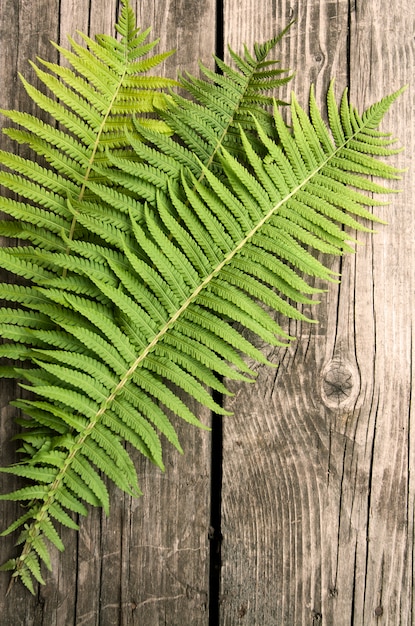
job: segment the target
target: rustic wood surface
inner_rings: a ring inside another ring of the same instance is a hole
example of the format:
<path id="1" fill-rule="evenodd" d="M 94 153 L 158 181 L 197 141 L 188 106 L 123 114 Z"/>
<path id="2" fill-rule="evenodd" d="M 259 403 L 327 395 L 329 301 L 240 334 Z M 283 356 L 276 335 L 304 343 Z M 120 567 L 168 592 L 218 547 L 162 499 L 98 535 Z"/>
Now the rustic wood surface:
<path id="1" fill-rule="evenodd" d="M 331 76 L 335 76 L 338 91 L 349 85 L 352 101 L 361 109 L 409 81 L 410 88 L 387 116 L 384 126 L 403 141 L 407 151 L 395 160 L 398 166 L 410 168 L 401 186 L 405 191 L 379 213 L 390 225 L 378 228 L 377 235 L 359 236 L 361 243 L 356 255 L 332 266 L 343 274 L 340 286 L 332 285 L 314 314 L 319 325 L 292 324 L 289 331 L 299 339 L 287 350 L 268 351 L 269 358 L 281 364 L 277 372 L 259 366 L 257 388 L 235 387 L 236 396 L 229 405 L 236 415 L 224 423 L 223 475 L 222 625 L 243 623 L 248 625 L 409 626 L 415 623 L 413 587 L 414 563 L 414 431 L 411 393 L 413 353 L 411 334 L 414 317 L 414 253 L 415 249 L 413 160 L 414 148 L 414 4 L 408 0 L 397 5 L 384 1 L 311 1 L 267 3 L 268 10 L 259 10 L 256 0 L 226 2 L 225 37 L 234 46 L 272 35 L 276 25 L 285 24 L 290 16 L 297 20 L 282 44 L 282 63 L 298 70 L 293 87 L 305 104 L 309 80 L 314 82 L 321 102 Z"/>
<path id="2" fill-rule="evenodd" d="M 46 584 L 33 599 L 21 585 L 16 585 L 6 600 L 7 574 L 0 574 L 0 623 L 5 626 L 92 626 L 182 624 L 206 625 L 208 618 L 209 566 L 210 434 L 178 424 L 178 432 L 185 454 L 181 455 L 166 446 L 164 474 L 141 458 L 137 458 L 139 482 L 144 495 L 139 500 L 131 500 L 115 489 L 110 488 L 111 510 L 109 518 L 96 509 L 82 522 L 79 534 L 64 531 L 63 537 L 66 548 L 63 554 L 54 553 L 53 574 L 45 573 Z M 113 26 L 117 16 L 118 0 L 66 0 L 62 2 L 47 0 L 0 0 L 1 108 L 31 108 L 16 76 L 17 70 L 32 77 L 27 61 L 37 55 L 57 62 L 57 57 L 49 39 L 68 46 L 66 36 L 80 30 L 91 35 L 102 32 L 113 34 Z M 177 61 L 196 74 L 198 58 L 213 67 L 212 54 L 215 48 L 215 4 L 213 0 L 156 1 L 131 3 L 137 15 L 137 23 L 143 28 L 152 27 L 152 39 L 160 37 L 159 52 L 177 47 L 176 63 L 169 60 L 161 71 L 170 76 L 177 76 Z M 16 392 L 6 385 L 1 393 L 1 466 L 10 463 L 14 456 L 9 441 L 15 430 L 12 421 L 12 411 L 6 405 Z M 1 503 L 0 516 L 2 530 L 17 517 L 17 506 Z M 2 562 L 15 553 L 12 536 L 1 540 L 0 557 Z M 13 481 L 0 475 L 2 493 L 14 488 Z M 209 415 L 201 415 L 201 419 L 209 422 Z"/>
<path id="3" fill-rule="evenodd" d="M 395 4 L 381 0 L 276 0 L 265 2 L 249 0 L 144 0 L 132 3 L 142 27 L 152 26 L 153 37 L 160 37 L 160 51 L 177 47 L 177 55 L 165 63 L 164 73 L 174 77 L 178 67 L 197 73 L 197 58 L 212 67 L 212 55 L 223 27 L 224 41 L 240 52 L 242 44 L 263 41 L 296 19 L 277 52 L 283 66 L 298 72 L 290 86 L 304 105 L 311 80 L 316 84 L 317 98 L 322 102 L 331 77 L 335 75 L 338 92 L 348 85 L 353 102 L 361 109 L 407 82 L 411 85 L 387 116 L 385 127 L 401 139 L 407 150 L 395 158 L 396 165 L 408 168 L 400 194 L 378 212 L 390 224 L 378 228 L 375 236 L 362 234 L 356 255 L 332 266 L 343 275 L 341 285 L 332 284 L 312 313 L 319 325 L 290 324 L 290 333 L 298 338 L 287 350 L 263 350 L 281 366 L 275 371 L 259 366 L 256 386 L 233 385 L 235 396 L 228 404 L 236 415 L 223 421 L 222 564 L 218 611 L 209 611 L 209 588 L 215 588 L 209 573 L 210 475 L 210 434 L 179 425 L 184 457 L 167 449 L 165 475 L 139 458 L 137 464 L 144 497 L 134 501 L 111 488 L 112 508 L 109 519 L 96 510 L 81 522 L 80 533 L 64 532 L 65 553 L 54 555 L 53 572 L 34 598 L 18 584 L 6 600 L 7 574 L 0 574 L 0 624 L 7 626 L 112 626 L 116 625 L 221 626 L 410 626 L 415 622 L 414 581 L 414 500 L 415 448 L 411 394 L 413 351 L 411 333 L 414 317 L 415 230 L 413 216 L 415 189 L 413 169 L 415 100 L 413 90 L 415 11 L 412 0 Z M 0 107 L 32 110 L 17 79 L 17 70 L 31 76 L 26 60 L 37 55 L 56 62 L 57 57 L 48 40 L 65 42 L 65 34 L 111 32 L 118 8 L 118 0 L 0 0 Z M 8 402 L 17 391 L 3 383 L 1 389 L 1 466 L 14 461 L 14 447 L 8 442 L 15 430 Z M 1 503 L 0 524 L 2 529 L 18 515 L 16 505 Z M 14 554 L 13 537 L 0 540 L 0 558 L 2 562 Z M 0 476 L 2 492 L 14 488 L 14 478 Z M 11 147 L 2 137 L 2 147 Z"/>

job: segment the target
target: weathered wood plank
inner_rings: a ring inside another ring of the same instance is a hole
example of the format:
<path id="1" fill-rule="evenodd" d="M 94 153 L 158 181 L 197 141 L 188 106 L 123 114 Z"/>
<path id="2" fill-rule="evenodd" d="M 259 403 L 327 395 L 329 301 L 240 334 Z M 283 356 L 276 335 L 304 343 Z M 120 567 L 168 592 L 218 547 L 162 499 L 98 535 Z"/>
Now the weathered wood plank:
<path id="1" fill-rule="evenodd" d="M 374 237 L 358 236 L 366 244 L 356 256 L 332 267 L 343 272 L 342 286 L 331 286 L 315 314 L 321 323 L 316 328 L 293 323 L 289 331 L 299 339 L 289 350 L 268 351 L 268 356 L 282 363 L 277 373 L 259 367 L 256 388 L 235 386 L 234 417 L 226 420 L 224 442 L 222 624 L 271 624 L 408 625 L 413 622 L 412 593 L 414 435 L 411 420 L 410 372 L 413 357 L 410 331 L 413 311 L 414 227 L 411 218 L 414 178 L 406 175 L 403 194 L 381 213 L 391 223 Z M 207 544 L 209 469 L 209 436 L 185 427 L 181 431 L 185 457 L 168 451 L 165 476 L 138 459 L 140 483 L 145 495 L 136 502 L 111 489 L 112 513 L 108 520 L 95 510 L 82 524 L 79 535 L 65 531 L 66 553 L 54 557 L 54 572 L 34 600 L 17 585 L 9 601 L 3 604 L 7 575 L 0 578 L 1 615 L 3 624 L 207 624 L 208 559 Z M 348 1 L 274 2 L 261 6 L 251 0 L 225 0 L 225 39 L 238 51 L 242 44 L 271 37 L 294 17 L 298 19 L 277 53 L 283 64 L 299 71 L 292 85 L 305 103 L 310 80 L 316 82 L 318 99 L 323 99 L 330 75 L 336 75 L 340 90 L 349 80 L 353 99 L 361 108 L 408 80 L 413 66 L 413 8 L 407 0 L 396 10 L 380 0 L 352 4 Z M 53 5 L 45 0 L 12 2 L 3 0 L 0 13 L 0 71 L 3 84 L 1 107 L 22 108 L 26 98 L 16 80 L 16 68 L 26 73 L 26 59 L 39 55 L 55 60 L 47 39 L 65 41 L 65 32 L 109 32 L 117 11 L 116 1 L 80 3 L 68 0 Z M 159 2 L 136 6 L 140 25 L 153 25 L 153 36 L 161 35 L 160 50 L 177 47 L 179 53 L 165 64 L 166 75 L 175 75 L 177 66 L 196 72 L 196 58 L 211 64 L 215 35 L 215 1 Z M 395 161 L 410 167 L 413 153 L 413 94 L 409 90 L 388 116 L 387 126 L 406 141 L 407 152 Z M 9 438 L 14 429 L 7 404 L 14 391 L 8 386 L 1 390 L 1 464 L 13 461 Z M 3 527 L 17 516 L 16 506 L 1 507 Z M 0 559 L 11 556 L 12 539 L 0 542 Z M 15 482 L 9 477 L 3 490 L 11 490 Z"/>
<path id="2" fill-rule="evenodd" d="M 358 246 L 357 255 L 332 266 L 342 272 L 341 286 L 332 285 L 314 312 L 320 325 L 290 324 L 289 331 L 299 338 L 288 350 L 267 351 L 269 358 L 281 364 L 276 372 L 259 366 L 256 387 L 233 386 L 236 396 L 229 406 L 236 414 L 224 421 L 223 518 L 222 624 L 276 625 L 409 625 L 413 623 L 414 437 L 411 394 L 413 353 L 411 334 L 414 316 L 414 231 L 413 210 L 414 98 L 413 87 L 404 94 L 388 116 L 385 126 L 403 141 L 407 151 L 393 162 L 409 169 L 401 186 L 404 194 L 393 198 L 390 207 L 380 209 L 380 215 L 390 222 L 375 235 L 359 236 L 365 247 Z M 415 9 L 409 1 L 394 6 L 384 1 L 269 3 L 259 10 L 257 2 L 225 1 L 225 39 L 235 47 L 271 36 L 293 17 L 297 19 L 277 56 L 298 72 L 293 85 L 300 101 L 305 104 L 310 80 L 316 82 L 318 98 L 322 101 L 330 76 L 335 74 L 339 91 L 350 81 L 352 100 L 360 109 L 410 80 L 413 74 Z"/>
<path id="3" fill-rule="evenodd" d="M 27 100 L 26 93 L 17 76 L 18 71 L 27 75 L 29 68 L 27 60 L 38 54 L 43 57 L 47 56 L 54 62 L 58 61 L 56 51 L 50 48 L 49 39 L 57 40 L 59 31 L 58 2 L 47 3 L 40 0 L 36 0 L 32 3 L 11 1 L 2 1 L 0 13 L 0 50 L 1 107 L 16 109 L 24 104 L 28 113 L 34 113 L 34 105 Z M 42 612 L 42 607 L 35 599 L 28 597 L 24 589 L 16 587 L 16 596 L 5 605 L 5 594 L 8 583 L 7 573 L 0 576 L 0 613 L 5 624 L 35 624 Z M 1 446 L 1 465 L 7 465 L 14 461 L 16 444 L 10 442 L 12 435 L 16 434 L 16 427 L 13 421 L 16 412 L 8 406 L 9 401 L 15 398 L 18 393 L 15 385 L 3 381 L 1 392 L 1 417 L 0 424 Z M 19 506 L 12 503 L 2 503 L 0 510 L 0 521 L 2 530 L 21 514 Z M 0 543 L 0 557 L 2 562 L 14 555 L 13 540 L 6 537 Z M 20 486 L 16 479 L 0 475 L 0 487 L 2 492 L 14 490 Z M 1 137 L 2 148 L 12 149 L 12 144 L 5 137 Z M 70 576 L 67 584 L 71 586 L 73 567 L 69 568 Z M 26 155 L 27 151 L 23 148 L 18 153 Z"/>
<path id="4" fill-rule="evenodd" d="M 112 509 L 108 519 L 98 510 L 91 511 L 87 519 L 80 520 L 80 532 L 63 531 L 65 553 L 53 555 L 53 573 L 45 576 L 46 584 L 33 599 L 21 585 L 15 585 L 9 597 L 4 599 L 9 577 L 4 572 L 0 576 L 0 622 L 6 626 L 57 625 L 98 626 L 144 624 L 207 624 L 209 561 L 208 547 L 210 467 L 209 433 L 178 424 L 179 437 L 186 454 L 181 456 L 166 445 L 165 475 L 143 459 L 137 458 L 138 475 L 143 497 L 134 501 L 114 489 L 110 490 Z M 19 1 L 3 0 L 0 12 L 0 61 L 2 89 L 0 107 L 26 109 L 31 106 L 17 80 L 17 70 L 29 76 L 27 60 L 39 55 L 56 63 L 58 56 L 48 42 L 52 39 L 67 47 L 66 34 L 75 35 L 76 29 L 92 35 L 98 32 L 112 33 L 120 2 L 114 0 L 103 3 L 99 0 L 51 2 L 47 0 Z M 215 43 L 215 0 L 205 0 L 195 3 L 191 0 L 169 1 L 155 0 L 150 3 L 132 2 L 140 27 L 152 27 L 151 38 L 160 37 L 159 52 L 178 47 L 176 59 L 168 60 L 160 72 L 176 78 L 178 65 L 196 74 L 198 57 L 211 66 Z M 1 399 L 1 466 L 13 462 L 14 450 L 8 441 L 15 430 L 8 402 L 14 395 L 13 388 L 3 384 Z M 2 502 L 0 520 L 3 529 L 17 517 L 17 507 Z M 0 541 L 0 558 L 3 562 L 14 554 L 14 537 Z M 11 476 L 0 475 L 2 492 L 12 491 L 16 483 Z M 208 422 L 209 414 L 201 414 L 201 420 Z"/>

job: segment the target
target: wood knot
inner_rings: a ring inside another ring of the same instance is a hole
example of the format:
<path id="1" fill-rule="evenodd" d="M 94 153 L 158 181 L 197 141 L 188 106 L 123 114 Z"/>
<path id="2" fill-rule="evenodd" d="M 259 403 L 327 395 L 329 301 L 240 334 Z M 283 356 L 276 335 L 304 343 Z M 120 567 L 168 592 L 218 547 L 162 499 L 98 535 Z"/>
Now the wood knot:
<path id="1" fill-rule="evenodd" d="M 323 368 L 321 379 L 321 392 L 323 401 L 329 408 L 338 408 L 355 400 L 358 394 L 359 388 L 359 375 L 356 367 L 345 361 L 338 359 L 333 359 Z"/>

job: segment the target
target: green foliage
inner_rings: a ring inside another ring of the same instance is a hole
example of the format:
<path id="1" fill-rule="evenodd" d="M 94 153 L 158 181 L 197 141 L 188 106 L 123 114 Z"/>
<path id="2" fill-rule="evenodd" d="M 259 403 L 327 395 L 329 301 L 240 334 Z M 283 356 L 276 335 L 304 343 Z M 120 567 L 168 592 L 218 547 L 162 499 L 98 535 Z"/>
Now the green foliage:
<path id="1" fill-rule="evenodd" d="M 146 74 L 170 56 L 170 52 L 148 56 L 159 41 L 147 42 L 150 30 L 136 29 L 134 13 L 127 2 L 122 9 L 119 22 L 116 26 L 120 39 L 101 34 L 94 40 L 80 33 L 87 48 L 69 38 L 71 50 L 55 45 L 66 62 L 65 67 L 39 59 L 37 64 L 31 64 L 39 80 L 51 95 L 41 92 L 20 77 L 29 96 L 41 110 L 52 119 L 49 124 L 35 116 L 16 111 L 2 111 L 3 115 L 20 127 L 10 127 L 3 132 L 15 141 L 29 146 L 38 158 L 27 159 L 12 153 L 0 151 L 0 163 L 14 173 L 4 170 L 0 174 L 0 183 L 6 188 L 20 195 L 21 201 L 3 197 L 0 201 L 0 209 L 18 221 L 12 223 L 2 222 L 0 233 L 33 242 L 44 249 L 63 252 L 68 251 L 66 239 L 83 238 L 85 234 L 68 202 L 68 197 L 78 202 L 94 202 L 94 194 L 87 188 L 87 183 L 101 178 L 93 171 L 96 164 L 107 164 L 106 149 L 110 149 L 120 158 L 129 156 L 131 152 L 125 132 L 126 128 L 136 136 L 131 116 L 138 118 L 143 127 L 162 133 L 171 133 L 165 122 L 150 115 L 166 107 L 170 97 L 165 93 L 176 81 Z"/>
<path id="2" fill-rule="evenodd" d="M 14 219 L 2 222 L 0 232 L 26 243 L 0 250 L 0 266 L 12 274 L 10 282 L 0 285 L 4 306 L 0 311 L 1 355 L 5 360 L 3 376 L 15 376 L 30 394 L 13 403 L 24 414 L 19 420 L 22 461 L 1 471 L 27 479 L 32 483 L 0 498 L 24 502 L 27 510 L 2 535 L 20 530 L 21 555 L 3 564 L 34 593 L 34 580 L 42 584 L 41 561 L 50 569 L 49 544 L 62 551 L 59 524 L 77 529 L 73 515 L 87 515 L 87 504 L 110 509 L 104 475 L 132 497 L 140 494 L 136 471 L 123 443 L 127 442 L 163 470 L 162 436 L 182 451 L 168 413 L 204 428 L 184 397 L 192 398 L 215 413 L 226 413 L 209 392 L 209 387 L 227 395 L 226 380 L 254 381 L 255 375 L 244 361 L 244 355 L 268 364 L 262 352 L 243 334 L 246 329 L 271 345 L 286 345 L 291 339 L 277 322 L 275 314 L 310 322 L 299 305 L 313 303 L 316 291 L 305 278 L 337 279 L 316 257 L 315 252 L 339 255 L 352 250 L 346 229 L 367 230 L 360 220 L 375 220 L 370 208 L 379 204 L 372 194 L 387 191 L 372 177 L 399 178 L 399 172 L 379 159 L 394 153 L 391 139 L 376 129 L 398 93 L 387 97 L 360 115 L 348 102 L 346 92 L 338 106 L 331 86 L 327 97 L 328 125 L 323 121 L 311 88 L 308 114 L 292 95 L 288 125 L 267 90 L 284 85 L 288 78 L 268 56 L 282 35 L 240 57 L 230 50 L 234 68 L 216 59 L 220 74 L 203 67 L 204 80 L 188 76 L 178 81 L 189 97 L 160 93 L 173 82 L 141 75 L 167 56 L 143 57 L 155 45 L 143 43 L 149 31 L 137 31 L 130 6 L 125 3 L 117 29 L 121 38 L 83 36 L 88 49 L 72 42 L 72 52 L 60 50 L 74 70 L 43 62 L 49 72 L 35 71 L 57 100 L 24 85 L 35 102 L 61 124 L 58 129 L 24 113 L 5 112 L 20 128 L 5 131 L 15 141 L 28 143 L 37 154 L 33 161 L 2 152 L 1 184 L 20 195 L 20 200 L 1 199 L 1 208 Z M 156 107 L 159 120 L 140 117 Z M 39 165 L 39 157 L 45 157 L 48 166 Z"/>

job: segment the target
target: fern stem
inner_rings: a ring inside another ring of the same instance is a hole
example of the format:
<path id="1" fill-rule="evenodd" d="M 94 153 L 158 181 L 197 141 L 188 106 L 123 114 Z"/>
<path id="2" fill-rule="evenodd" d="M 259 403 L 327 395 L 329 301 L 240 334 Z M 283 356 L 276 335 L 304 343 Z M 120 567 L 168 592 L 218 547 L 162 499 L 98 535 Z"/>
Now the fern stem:
<path id="1" fill-rule="evenodd" d="M 92 170 L 95 157 L 107 121 L 117 97 L 126 75 L 126 68 L 123 72 L 104 117 L 100 126 L 88 165 L 86 170 L 81 188 L 78 197 L 78 202 L 82 202 L 86 188 L 86 185 Z M 69 231 L 68 238 L 72 242 L 77 222 L 77 216 L 76 213 L 73 217 Z M 65 267 L 62 274 L 65 279 L 68 270 Z M 66 249 L 66 254 L 70 254 L 69 244 Z"/>

